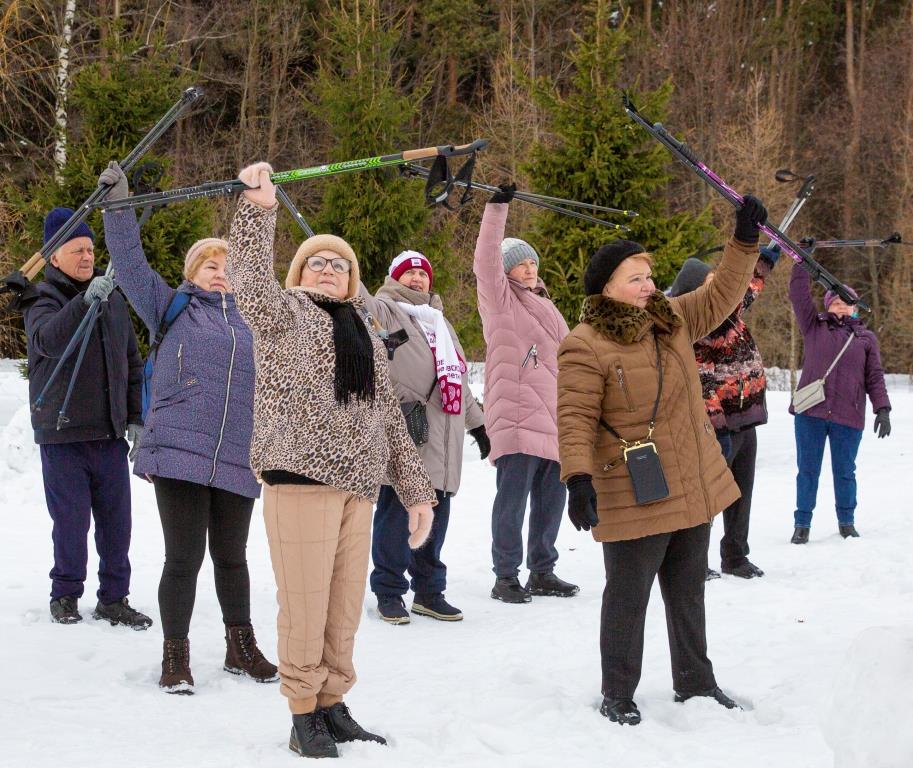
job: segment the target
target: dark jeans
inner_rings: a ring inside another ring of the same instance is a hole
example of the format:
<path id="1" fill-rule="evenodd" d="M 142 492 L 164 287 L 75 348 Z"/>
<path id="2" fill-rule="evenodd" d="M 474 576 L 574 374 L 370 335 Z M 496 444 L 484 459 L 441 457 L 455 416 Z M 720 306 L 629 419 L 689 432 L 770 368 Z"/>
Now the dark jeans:
<path id="1" fill-rule="evenodd" d="M 720 554 L 723 568 L 735 568 L 747 562 L 749 551 L 748 538 L 757 449 L 756 429 L 752 427 L 735 433 L 729 433 L 731 442 L 731 452 L 726 459 L 742 496 L 723 511 L 724 534 L 720 543 Z"/>
<path id="2" fill-rule="evenodd" d="M 82 597 L 87 573 L 88 548 L 87 539 L 91 518 L 95 520 L 95 541 L 99 562 L 97 598 L 103 603 L 112 603 L 128 595 L 131 571 L 128 555 L 131 535 L 131 502 L 127 443 L 123 438 L 58 444 L 42 444 L 40 450 L 46 502 L 53 522 L 52 537 L 55 563 L 49 575 L 52 580 L 51 601 L 65 596 Z"/>
<path id="3" fill-rule="evenodd" d="M 411 550 L 408 543 L 408 514 L 392 487 L 382 485 L 373 520 L 372 557 L 374 568 L 370 577 L 371 590 L 377 595 L 403 596 L 410 588 L 417 594 L 436 594 L 446 591 L 446 565 L 439 559 L 448 527 L 450 510 L 450 497 L 440 490 L 436 490 L 438 503 L 434 508 L 434 520 L 428 540 L 418 550 Z M 412 578 L 410 583 L 404 576 L 407 569 Z"/>
<path id="4" fill-rule="evenodd" d="M 182 639 L 187 637 L 195 599 L 197 577 L 205 555 L 208 530 L 210 556 L 213 562 L 216 591 L 225 625 L 250 624 L 250 585 L 246 554 L 247 539 L 254 500 L 231 492 L 183 480 L 155 477 L 153 481 L 163 530 L 165 546 L 165 562 L 159 586 L 158 598 L 164 637 L 168 639 Z"/>
<path id="5" fill-rule="evenodd" d="M 855 475 L 855 462 L 862 436 L 862 431 L 826 420 L 796 413 L 794 425 L 797 451 L 798 474 L 797 479 L 797 500 L 794 518 L 796 527 L 810 527 L 817 496 L 818 483 L 822 465 L 825 442 L 829 440 L 838 525 L 854 525 L 854 515 L 857 502 L 857 485 Z"/>
<path id="6" fill-rule="evenodd" d="M 495 461 L 497 472 L 497 489 L 492 512 L 492 550 L 493 570 L 498 578 L 516 576 L 523 561 L 522 529 L 528 498 L 530 502 L 530 510 L 527 551 L 527 568 L 534 573 L 546 573 L 552 571 L 558 558 L 555 542 L 563 515 L 566 498 L 566 487 L 560 480 L 560 466 L 558 462 L 524 454 L 506 454 Z"/>
<path id="7" fill-rule="evenodd" d="M 603 544 L 606 575 L 606 585 L 603 596 L 600 639 L 604 696 L 615 698 L 633 698 L 641 675 L 646 611 L 654 578 L 657 573 L 665 606 L 672 670 L 673 688 L 677 693 L 692 694 L 712 689 L 716 686 L 712 665 L 707 656 L 705 624 L 704 592 L 710 531 L 710 523 L 691 528 L 637 539 Z"/>

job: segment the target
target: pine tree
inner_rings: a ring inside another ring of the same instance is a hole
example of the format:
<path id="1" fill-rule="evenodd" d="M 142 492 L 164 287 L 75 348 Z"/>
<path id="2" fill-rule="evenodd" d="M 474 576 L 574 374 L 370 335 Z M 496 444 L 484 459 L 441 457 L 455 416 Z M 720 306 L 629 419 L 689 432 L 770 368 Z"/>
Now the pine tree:
<path id="1" fill-rule="evenodd" d="M 537 215 L 529 239 L 541 255 L 543 277 L 556 303 L 570 323 L 575 322 L 583 295 L 582 278 L 589 258 L 599 246 L 619 236 L 639 242 L 655 257 L 654 276 L 659 285 L 668 285 L 684 259 L 713 240 L 715 233 L 710 224 L 709 211 L 668 214 L 664 196 L 671 159 L 666 151 L 629 119 L 623 109 L 618 82 L 622 77 L 623 51 L 628 38 L 622 24 L 614 28 L 606 3 L 600 0 L 589 11 L 590 23 L 569 55 L 572 74 L 565 94 L 543 79 L 534 84 L 534 97 L 548 117 L 550 137 L 534 146 L 526 169 L 536 192 L 639 212 L 637 219 L 614 219 L 632 228 L 628 233 L 617 232 L 548 212 Z M 672 88 L 668 82 L 657 89 L 632 94 L 636 104 L 652 119 L 661 119 Z"/>

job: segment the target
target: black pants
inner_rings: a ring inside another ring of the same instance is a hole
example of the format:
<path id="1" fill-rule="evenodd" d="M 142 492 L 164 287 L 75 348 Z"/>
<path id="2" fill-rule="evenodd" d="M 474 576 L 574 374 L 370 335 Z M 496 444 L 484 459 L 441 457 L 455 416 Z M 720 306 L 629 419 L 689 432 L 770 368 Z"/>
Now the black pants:
<path id="1" fill-rule="evenodd" d="M 654 577 L 658 574 L 665 608 L 672 669 L 673 688 L 677 693 L 692 694 L 714 688 L 716 684 L 711 663 L 707 657 L 704 596 L 710 523 L 691 528 L 637 539 L 603 544 L 606 575 L 606 586 L 603 596 L 600 643 L 603 680 L 602 695 L 613 698 L 632 698 L 641 677 L 646 612 Z"/>
<path id="2" fill-rule="evenodd" d="M 728 459 L 728 463 L 741 494 L 739 498 L 723 511 L 724 535 L 720 543 L 721 564 L 725 568 L 734 568 L 741 565 L 747 561 L 749 552 L 748 538 L 757 449 L 756 429 L 751 428 L 730 434 L 732 449 Z"/>
<path id="3" fill-rule="evenodd" d="M 164 535 L 165 561 L 158 592 L 160 613 L 165 639 L 187 638 L 195 597 L 197 577 L 204 558 L 208 531 L 210 554 L 213 562 L 216 591 L 225 625 L 250 624 L 250 585 L 246 554 L 246 548 L 254 500 L 231 492 L 187 481 L 156 477 L 153 480 Z"/>

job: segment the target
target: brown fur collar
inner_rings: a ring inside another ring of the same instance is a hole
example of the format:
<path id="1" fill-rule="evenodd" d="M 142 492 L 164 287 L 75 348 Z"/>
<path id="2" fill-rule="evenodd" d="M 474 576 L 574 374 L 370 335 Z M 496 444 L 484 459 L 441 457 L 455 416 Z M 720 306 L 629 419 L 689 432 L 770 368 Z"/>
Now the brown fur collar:
<path id="1" fill-rule="evenodd" d="M 630 344 L 636 341 L 653 323 L 660 333 L 671 333 L 682 326 L 682 320 L 675 314 L 669 301 L 661 291 L 655 291 L 644 309 L 600 295 L 589 296 L 583 301 L 579 322 L 591 325 L 595 330 L 611 340 L 621 344 Z"/>

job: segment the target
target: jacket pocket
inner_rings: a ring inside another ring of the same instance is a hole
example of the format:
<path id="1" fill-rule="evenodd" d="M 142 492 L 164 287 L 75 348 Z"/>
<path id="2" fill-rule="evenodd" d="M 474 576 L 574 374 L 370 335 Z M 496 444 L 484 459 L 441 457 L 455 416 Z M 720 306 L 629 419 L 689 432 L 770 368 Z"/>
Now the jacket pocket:
<path id="1" fill-rule="evenodd" d="M 197 379 L 192 377 L 185 382 L 181 382 L 162 387 L 156 388 L 153 393 L 153 399 L 152 410 L 156 411 L 162 408 L 171 406 L 183 403 L 198 395 L 202 391 Z"/>
<path id="2" fill-rule="evenodd" d="M 632 398 L 628 386 L 628 382 L 620 359 L 614 361 L 612 365 L 615 382 L 623 394 L 626 407 L 629 412 L 634 412 L 635 410 Z"/>

